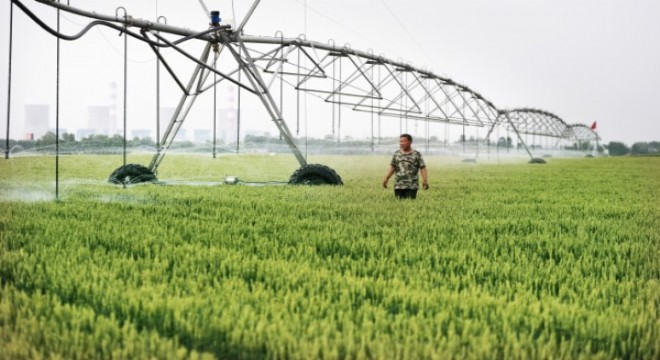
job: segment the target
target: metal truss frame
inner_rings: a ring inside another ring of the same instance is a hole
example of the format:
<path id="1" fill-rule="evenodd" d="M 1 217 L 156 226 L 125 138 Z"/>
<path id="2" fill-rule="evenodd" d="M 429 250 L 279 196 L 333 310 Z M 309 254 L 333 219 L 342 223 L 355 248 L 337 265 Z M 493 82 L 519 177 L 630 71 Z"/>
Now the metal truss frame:
<path id="1" fill-rule="evenodd" d="M 504 125 L 509 130 L 515 131 L 521 142 L 525 143 L 520 135 L 523 134 L 535 135 L 553 138 L 557 138 L 558 142 L 562 140 L 572 140 L 577 142 L 594 141 L 599 142 L 600 138 L 596 132 L 588 126 L 583 124 L 568 124 L 558 116 L 552 113 L 538 109 L 526 108 L 519 108 L 515 109 L 500 111 L 497 121 L 492 124 L 487 135 L 488 139 L 497 125 Z"/>
<path id="2" fill-rule="evenodd" d="M 255 1 L 242 23 L 234 30 L 228 25 L 211 24 L 208 30 L 194 31 L 165 24 L 124 16 L 107 16 L 66 5 L 53 0 L 34 0 L 61 10 L 94 19 L 79 35 L 68 37 L 48 29 L 44 23 L 39 24 L 54 35 L 67 40 L 76 40 L 93 26 L 102 25 L 116 29 L 148 44 L 182 90 L 180 100 L 148 169 L 155 173 L 198 96 L 219 83 L 229 81 L 258 97 L 301 166 L 306 166 L 306 160 L 299 150 L 279 107 L 270 90 L 277 79 L 288 84 L 298 90 L 318 97 L 326 102 L 350 108 L 355 111 L 394 117 L 489 128 L 488 137 L 497 125 L 503 124 L 515 132 L 530 156 L 532 155 L 520 134 L 535 134 L 552 137 L 584 139 L 597 136 L 593 131 L 589 132 L 579 125 L 570 126 L 557 116 L 544 111 L 526 108 L 502 111 L 483 96 L 467 86 L 420 68 L 371 53 L 329 43 L 321 43 L 299 38 L 272 37 L 243 35 L 243 28 L 260 0 Z M 170 48 L 194 62 L 196 66 L 186 86 L 172 68 L 159 49 Z M 178 45 L 191 39 L 206 42 L 204 50 L 199 58 L 189 54 Z M 235 60 L 235 68 L 222 71 L 215 68 L 221 55 Z M 11 0 L 25 12 L 30 12 L 19 0 Z M 211 73 L 217 74 L 217 80 L 208 81 Z M 179 37 L 175 41 L 162 35 Z M 138 27 L 139 33 L 130 31 Z"/>

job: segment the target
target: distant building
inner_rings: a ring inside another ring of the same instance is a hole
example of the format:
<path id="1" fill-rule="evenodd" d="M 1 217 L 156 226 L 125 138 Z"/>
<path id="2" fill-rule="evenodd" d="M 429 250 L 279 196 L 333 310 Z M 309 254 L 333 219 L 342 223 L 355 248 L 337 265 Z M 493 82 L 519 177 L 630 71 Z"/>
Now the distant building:
<path id="1" fill-rule="evenodd" d="M 26 138 L 29 137 L 35 140 L 39 139 L 45 135 L 49 130 L 49 116 L 50 106 L 46 104 L 27 104 L 25 107 L 25 126 Z"/>
<path id="2" fill-rule="evenodd" d="M 59 129 L 59 133 L 60 137 L 64 134 L 67 134 L 69 129 L 60 127 Z M 49 131 L 55 134 L 57 131 L 57 129 L 53 127 L 52 127 L 48 129 L 50 130 Z"/>
<path id="3" fill-rule="evenodd" d="M 88 106 L 88 128 L 95 130 L 95 134 L 110 136 L 114 135 L 116 132 L 116 126 L 115 121 L 111 121 L 110 110 L 110 106 Z"/>
<path id="4" fill-rule="evenodd" d="M 217 110 L 218 123 L 217 125 L 220 130 L 220 136 L 224 141 L 228 143 L 232 143 L 236 141 L 237 127 L 237 114 L 236 109 L 232 108 L 223 108 Z M 243 136 L 245 134 L 240 134 Z"/>
<path id="5" fill-rule="evenodd" d="M 187 135 L 187 129 L 182 129 L 184 128 L 180 129 L 179 130 L 174 139 L 174 141 L 186 141 L 188 140 Z"/>
<path id="6" fill-rule="evenodd" d="M 134 129 L 133 131 L 132 129 L 131 136 L 133 138 L 137 138 L 141 139 L 150 138 L 151 136 L 151 132 L 153 132 L 149 129 Z"/>
<path id="7" fill-rule="evenodd" d="M 76 133 L 76 140 L 80 141 L 81 140 L 85 138 L 87 138 L 95 134 L 95 129 L 85 128 L 81 128 L 83 129 L 78 129 Z"/>
<path id="8" fill-rule="evenodd" d="M 227 143 L 235 143 L 239 134 L 242 139 L 245 135 L 244 133 L 238 134 L 237 118 L 237 87 L 228 84 L 223 91 L 221 97 L 225 99 L 220 103 L 221 108 L 217 109 L 218 123 L 218 128 L 221 135 L 220 138 L 224 140 Z"/>
<path id="9" fill-rule="evenodd" d="M 195 129 L 194 132 L 194 142 L 197 143 L 205 143 L 212 140 L 212 131 L 208 129 Z"/>
<path id="10" fill-rule="evenodd" d="M 235 108 L 231 107 L 232 108 L 217 108 L 217 129 L 218 139 L 222 139 L 226 142 L 235 142 L 236 140 L 237 125 L 236 121 L 237 113 Z M 173 116 L 176 108 L 170 107 L 160 107 L 160 119 L 161 137 Z M 197 143 L 203 143 L 212 140 L 213 135 L 211 130 L 207 129 L 193 129 L 192 140 Z M 176 135 L 174 141 L 185 141 L 190 140 L 188 137 L 188 132 L 186 128 L 181 128 Z"/>

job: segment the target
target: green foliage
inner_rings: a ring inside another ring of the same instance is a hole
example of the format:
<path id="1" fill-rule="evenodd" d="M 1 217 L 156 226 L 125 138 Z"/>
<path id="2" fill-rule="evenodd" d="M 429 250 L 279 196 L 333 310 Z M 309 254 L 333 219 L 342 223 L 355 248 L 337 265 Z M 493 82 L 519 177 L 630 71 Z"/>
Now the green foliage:
<path id="1" fill-rule="evenodd" d="M 648 154 L 649 152 L 649 146 L 647 142 L 637 142 L 632 145 L 631 152 L 634 155 L 639 155 Z"/>
<path id="2" fill-rule="evenodd" d="M 52 157 L 16 158 L 0 162 L 0 353 L 9 358 L 331 358 L 615 358 L 656 359 L 660 356 L 660 203 L 660 158 L 609 158 L 554 160 L 541 167 L 524 164 L 466 165 L 446 158 L 426 157 L 432 189 L 420 193 L 416 201 L 396 201 L 391 191 L 379 188 L 389 156 L 319 157 L 309 162 L 327 164 L 343 176 L 344 187 L 272 186 L 171 186 L 143 185 L 123 189 L 87 179 L 104 179 L 120 163 L 117 156 L 62 156 L 62 201 L 56 202 L 28 195 L 52 192 Z M 225 174 L 256 181 L 287 179 L 297 166 L 291 156 L 233 156 L 211 157 L 170 155 L 160 170 L 159 179 L 221 180 Z M 130 158 L 131 162 L 147 163 L 147 156 Z"/>
<path id="3" fill-rule="evenodd" d="M 610 156 L 618 156 L 627 155 L 630 151 L 630 150 L 627 145 L 621 142 L 612 141 L 608 144 L 607 148 Z"/>
<path id="4" fill-rule="evenodd" d="M 55 133 L 48 131 L 50 132 L 48 132 L 42 136 L 42 138 L 36 141 L 36 146 L 41 147 L 45 147 L 53 145 L 55 145 L 57 138 Z"/>
<path id="5" fill-rule="evenodd" d="M 574 142 L 571 146 L 567 146 L 566 149 L 573 150 L 585 151 L 590 149 L 593 148 L 592 142 L 588 140 L 579 140 L 581 141 Z"/>
<path id="6" fill-rule="evenodd" d="M 497 142 L 497 147 L 513 148 L 512 147 L 514 146 L 512 144 L 513 142 L 511 137 L 500 137 Z"/>
<path id="7" fill-rule="evenodd" d="M 634 143 L 631 149 L 631 154 L 636 155 L 646 155 L 651 154 L 655 155 L 660 154 L 660 142 L 656 141 L 650 142 L 638 142 Z"/>

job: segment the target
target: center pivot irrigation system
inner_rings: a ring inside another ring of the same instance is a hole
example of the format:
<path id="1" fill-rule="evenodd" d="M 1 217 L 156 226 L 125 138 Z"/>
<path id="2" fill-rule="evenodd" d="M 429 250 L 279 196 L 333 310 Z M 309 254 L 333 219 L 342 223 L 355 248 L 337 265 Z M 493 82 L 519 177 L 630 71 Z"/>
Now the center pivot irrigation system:
<path id="1" fill-rule="evenodd" d="M 62 40 L 77 40 L 95 26 L 109 27 L 145 43 L 151 48 L 182 91 L 178 105 L 159 143 L 156 153 L 148 166 L 125 163 L 111 174 L 109 181 L 122 184 L 155 181 L 158 169 L 198 96 L 222 82 L 230 82 L 258 97 L 300 165 L 288 181 L 293 184 L 342 184 L 341 177 L 331 168 L 318 164 L 308 164 L 298 147 L 282 114 L 282 97 L 276 101 L 271 88 L 286 83 L 299 92 L 308 93 L 332 104 L 333 108 L 349 107 L 354 111 L 371 113 L 372 119 L 375 115 L 488 128 L 488 140 L 496 126 L 503 126 L 516 134 L 518 141 L 530 157 L 530 163 L 545 163 L 543 159 L 533 156 L 521 134 L 581 142 L 599 141 L 598 135 L 589 126 L 581 124 L 570 125 L 552 113 L 528 108 L 501 110 L 483 96 L 464 85 L 426 70 L 368 52 L 356 50 L 347 45 L 338 47 L 334 42 L 320 43 L 300 38 L 271 37 L 244 35 L 243 30 L 261 0 L 255 0 L 239 26 L 222 25 L 218 11 L 207 12 L 204 2 L 199 1 L 210 17 L 210 27 L 204 30 L 196 31 L 131 17 L 124 11 L 123 15 L 104 15 L 70 6 L 53 0 L 34 0 L 59 10 L 94 19 L 77 34 L 71 36 L 62 34 L 48 26 L 18 0 L 10 0 L 46 31 Z M 178 76 L 162 54 L 161 49 L 170 49 L 196 64 L 187 84 Z M 206 44 L 200 56 L 194 56 L 182 49 L 181 44 L 190 41 L 202 41 Z M 236 64 L 229 69 L 218 69 L 217 65 L 222 56 Z"/>

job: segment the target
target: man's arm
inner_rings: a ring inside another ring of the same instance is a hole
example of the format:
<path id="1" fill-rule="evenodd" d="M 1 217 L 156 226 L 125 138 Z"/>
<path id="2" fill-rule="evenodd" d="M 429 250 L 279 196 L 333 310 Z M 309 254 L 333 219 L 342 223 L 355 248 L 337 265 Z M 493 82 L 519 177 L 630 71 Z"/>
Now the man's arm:
<path id="1" fill-rule="evenodd" d="M 429 187 L 428 182 L 428 175 L 426 167 L 424 167 L 420 169 L 420 170 L 422 177 L 422 187 L 424 190 L 428 190 Z"/>
<path id="2" fill-rule="evenodd" d="M 383 187 L 387 189 L 387 185 L 390 178 L 394 173 L 395 172 L 395 168 L 394 166 L 390 164 L 386 175 L 383 181 Z"/>

